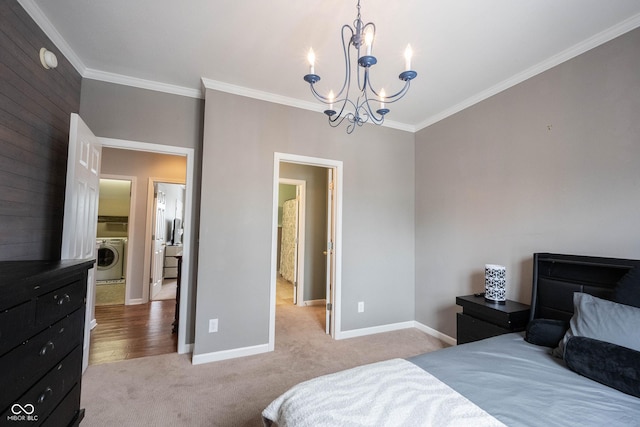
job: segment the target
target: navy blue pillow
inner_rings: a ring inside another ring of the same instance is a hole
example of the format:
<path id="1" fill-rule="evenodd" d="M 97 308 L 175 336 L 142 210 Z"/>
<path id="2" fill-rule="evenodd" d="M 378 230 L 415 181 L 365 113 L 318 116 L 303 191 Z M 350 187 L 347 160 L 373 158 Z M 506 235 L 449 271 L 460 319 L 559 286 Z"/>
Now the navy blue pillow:
<path id="1" fill-rule="evenodd" d="M 586 337 L 574 336 L 567 341 L 565 348 L 564 359 L 567 366 L 573 371 L 581 375 L 630 395 L 640 397 L 640 352 L 629 348 Z"/>
<path id="2" fill-rule="evenodd" d="M 561 320 L 547 319 L 533 319 L 527 324 L 525 338 L 526 341 L 532 344 L 549 347 L 557 347 L 559 342 L 564 336 L 569 327 L 569 323 Z"/>
<path id="3" fill-rule="evenodd" d="M 633 268 L 618 281 L 614 290 L 613 301 L 618 303 L 632 306 L 640 308 L 640 268 L 638 267 Z"/>

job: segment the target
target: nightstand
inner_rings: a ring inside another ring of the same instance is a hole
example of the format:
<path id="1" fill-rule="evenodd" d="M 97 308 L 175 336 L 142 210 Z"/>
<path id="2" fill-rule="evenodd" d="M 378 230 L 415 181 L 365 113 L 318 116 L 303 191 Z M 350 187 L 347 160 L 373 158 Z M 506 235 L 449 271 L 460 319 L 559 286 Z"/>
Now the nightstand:
<path id="1" fill-rule="evenodd" d="M 526 328 L 530 313 L 530 306 L 525 304 L 509 300 L 502 304 L 485 301 L 484 296 L 469 295 L 456 297 L 456 304 L 462 306 L 463 312 L 457 314 L 457 343 L 462 344 L 508 333 L 522 331 Z"/>

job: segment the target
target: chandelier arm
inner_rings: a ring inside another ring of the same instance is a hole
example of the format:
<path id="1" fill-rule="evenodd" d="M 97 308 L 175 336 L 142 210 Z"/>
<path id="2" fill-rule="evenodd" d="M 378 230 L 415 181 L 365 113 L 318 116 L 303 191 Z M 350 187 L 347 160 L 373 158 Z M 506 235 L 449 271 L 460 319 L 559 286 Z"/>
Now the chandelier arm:
<path id="1" fill-rule="evenodd" d="M 340 98 L 349 84 L 351 77 L 351 65 L 350 56 L 348 50 L 349 45 L 345 40 L 345 30 L 349 30 L 352 36 L 347 38 L 350 40 L 354 33 L 352 28 L 346 24 L 342 26 L 342 38 L 343 52 L 345 64 L 345 77 L 342 88 L 340 90 L 336 95 L 336 98 Z M 348 88 L 347 93 L 348 95 Z"/>
<path id="2" fill-rule="evenodd" d="M 337 102 L 342 103 L 342 105 L 338 114 L 334 115 L 336 117 L 332 118 L 330 116 L 330 122 L 335 122 L 339 121 L 341 123 L 344 118 L 348 117 L 354 114 L 349 112 L 345 115 L 342 114 L 345 112 L 345 108 L 349 103 L 354 109 L 355 112 L 356 108 L 355 104 L 347 98 L 345 98 Z"/>
<path id="3" fill-rule="evenodd" d="M 385 102 L 388 103 L 393 103 L 401 99 L 408 91 L 410 87 L 410 81 L 406 81 L 404 86 L 401 90 L 394 94 L 389 96 L 385 96 Z"/>
<path id="4" fill-rule="evenodd" d="M 368 117 L 366 121 L 370 119 L 373 123 L 378 125 L 383 123 L 384 119 L 384 114 L 378 114 L 371 106 L 370 102 L 380 102 L 374 98 L 373 100 L 369 99 L 365 93 L 365 100 L 361 103 L 360 107 L 365 113 Z"/>
<path id="5" fill-rule="evenodd" d="M 385 103 L 392 103 L 397 101 L 400 99 L 408 92 L 410 84 L 410 80 L 407 80 L 402 88 L 396 93 L 392 95 L 385 95 L 384 100 Z M 379 101 L 380 95 L 374 88 L 369 78 L 367 86 L 372 93 L 379 99 L 375 99 Z"/>

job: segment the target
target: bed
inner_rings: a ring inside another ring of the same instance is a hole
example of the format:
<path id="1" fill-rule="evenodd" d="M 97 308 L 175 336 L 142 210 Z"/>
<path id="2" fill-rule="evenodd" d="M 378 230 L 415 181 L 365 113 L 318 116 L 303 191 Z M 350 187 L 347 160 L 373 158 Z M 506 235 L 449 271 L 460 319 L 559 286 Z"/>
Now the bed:
<path id="1" fill-rule="evenodd" d="M 272 402 L 262 413 L 265 426 L 491 426 L 640 426 L 640 281 L 640 260 L 634 260 L 545 253 L 536 253 L 533 257 L 533 281 L 530 319 L 526 332 L 503 335 L 420 355 L 406 360 L 396 359 L 367 365 L 320 377 L 298 384 Z"/>

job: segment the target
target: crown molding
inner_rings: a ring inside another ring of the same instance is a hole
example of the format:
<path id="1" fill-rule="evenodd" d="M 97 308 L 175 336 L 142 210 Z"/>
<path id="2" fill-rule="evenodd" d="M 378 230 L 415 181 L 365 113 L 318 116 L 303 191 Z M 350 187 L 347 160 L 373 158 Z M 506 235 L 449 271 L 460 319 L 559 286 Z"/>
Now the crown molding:
<path id="1" fill-rule="evenodd" d="M 182 96 L 194 98 L 203 98 L 202 90 L 164 83 L 156 81 L 138 78 L 120 74 L 97 70 L 89 68 L 84 73 L 83 78 L 101 81 L 128 86 Z"/>
<path id="2" fill-rule="evenodd" d="M 18 2 L 29 15 L 72 65 L 77 71 L 83 78 L 87 68 L 82 61 L 76 54 L 33 0 L 18 0 Z"/>
<path id="3" fill-rule="evenodd" d="M 242 86 L 234 85 L 202 77 L 202 82 L 204 89 L 209 89 L 265 101 L 292 107 L 316 112 L 323 113 L 324 109 L 322 105 L 314 102 L 300 100 L 295 98 L 287 97 L 271 93 L 248 88 Z M 393 121 L 385 120 L 382 126 L 410 132 L 415 132 L 415 126 Z"/>
<path id="4" fill-rule="evenodd" d="M 640 26 L 640 13 L 629 18 L 561 52 L 537 64 L 532 67 L 505 80 L 492 87 L 477 94 L 437 114 L 430 117 L 416 126 L 416 131 L 421 130 L 467 108 L 539 74 L 590 50 L 616 38 Z"/>

